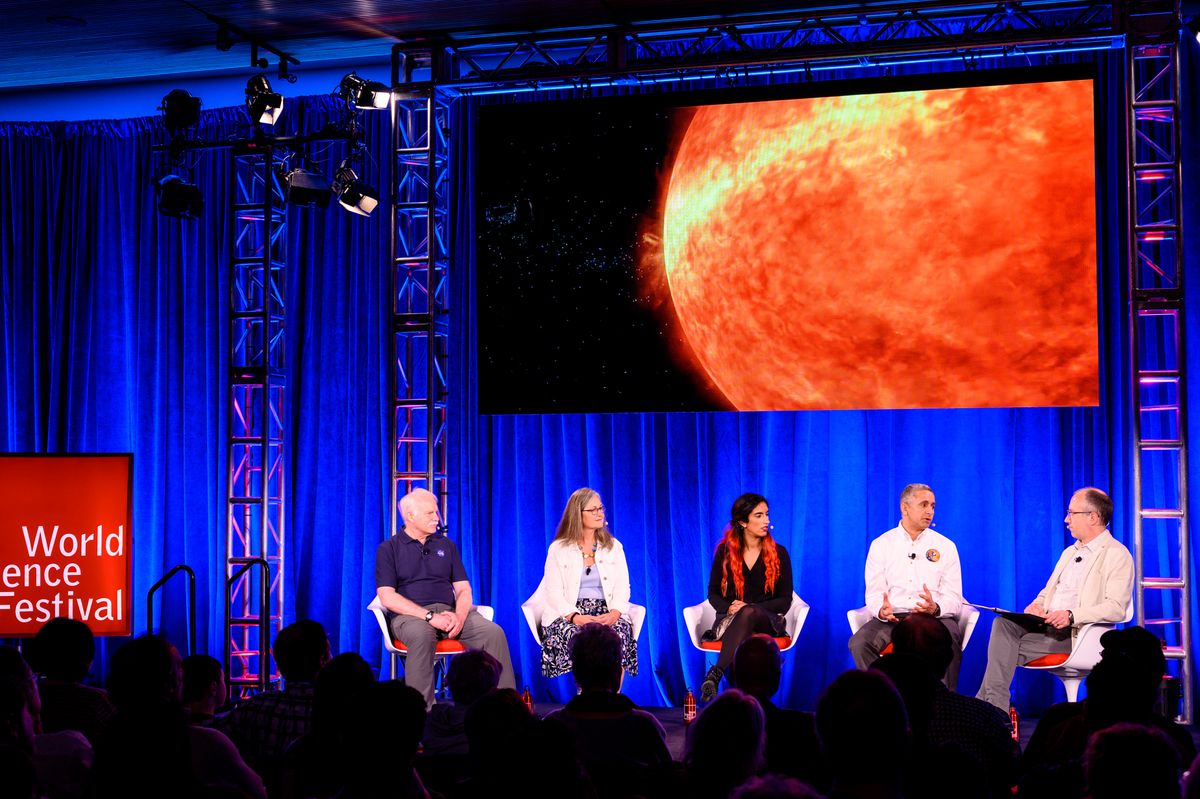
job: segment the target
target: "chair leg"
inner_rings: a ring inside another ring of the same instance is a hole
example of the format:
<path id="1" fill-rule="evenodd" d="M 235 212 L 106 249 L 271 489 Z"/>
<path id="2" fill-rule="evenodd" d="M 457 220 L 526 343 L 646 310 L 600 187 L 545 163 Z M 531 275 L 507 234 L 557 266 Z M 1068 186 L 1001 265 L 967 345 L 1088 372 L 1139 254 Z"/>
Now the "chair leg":
<path id="1" fill-rule="evenodd" d="M 1068 702 L 1074 703 L 1078 701 L 1078 695 L 1081 679 L 1078 677 L 1060 677 L 1066 691 L 1067 698 Z"/>

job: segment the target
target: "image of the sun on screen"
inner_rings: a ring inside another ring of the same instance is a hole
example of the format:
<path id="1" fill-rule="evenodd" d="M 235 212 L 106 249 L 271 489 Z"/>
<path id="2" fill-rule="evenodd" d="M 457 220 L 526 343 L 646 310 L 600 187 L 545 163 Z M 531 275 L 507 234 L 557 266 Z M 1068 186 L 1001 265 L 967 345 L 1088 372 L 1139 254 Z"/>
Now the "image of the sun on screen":
<path id="1" fill-rule="evenodd" d="M 555 109 L 555 120 L 485 117 L 492 143 L 481 144 L 479 283 L 480 401 L 483 412 L 837 409 L 1067 406 L 1099 404 L 1095 155 L 1092 81 L 1056 81 L 675 107 L 649 102 L 574 103 Z"/>

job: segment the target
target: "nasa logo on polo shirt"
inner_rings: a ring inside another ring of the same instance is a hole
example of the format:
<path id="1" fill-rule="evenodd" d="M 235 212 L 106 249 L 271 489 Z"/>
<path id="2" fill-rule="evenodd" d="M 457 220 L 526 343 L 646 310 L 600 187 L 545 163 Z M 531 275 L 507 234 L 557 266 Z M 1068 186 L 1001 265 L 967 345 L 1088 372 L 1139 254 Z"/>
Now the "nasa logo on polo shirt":
<path id="1" fill-rule="evenodd" d="M 443 549 L 438 549 L 437 552 L 438 557 L 444 557 L 445 555 L 445 550 Z"/>
<path id="2" fill-rule="evenodd" d="M 939 561 L 941 556 L 939 550 L 935 548 L 930 548 L 925 554 L 927 560 L 931 562 L 935 563 Z"/>

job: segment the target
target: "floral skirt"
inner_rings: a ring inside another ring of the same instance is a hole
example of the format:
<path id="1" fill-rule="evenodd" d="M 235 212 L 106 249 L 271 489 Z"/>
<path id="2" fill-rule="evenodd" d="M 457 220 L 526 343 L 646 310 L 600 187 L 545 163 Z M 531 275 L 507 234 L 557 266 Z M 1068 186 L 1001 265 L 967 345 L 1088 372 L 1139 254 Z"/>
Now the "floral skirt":
<path id="1" fill-rule="evenodd" d="M 582 627 L 559 617 L 542 631 L 542 672 L 545 677 L 554 677 L 569 672 L 571 668 L 569 645 L 571 640 Z M 637 648 L 632 626 L 626 618 L 622 617 L 611 626 L 620 636 L 622 644 L 622 665 L 625 671 L 631 675 L 636 675 L 638 667 Z M 582 615 L 597 616 L 609 612 L 606 603 L 601 599 L 579 599 L 575 607 Z"/>

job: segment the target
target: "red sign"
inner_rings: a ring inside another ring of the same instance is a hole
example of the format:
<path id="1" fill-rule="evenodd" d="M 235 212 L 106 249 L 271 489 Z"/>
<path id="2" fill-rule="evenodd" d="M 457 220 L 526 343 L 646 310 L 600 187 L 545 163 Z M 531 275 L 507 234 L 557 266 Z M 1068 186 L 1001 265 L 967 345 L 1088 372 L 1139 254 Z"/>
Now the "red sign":
<path id="1" fill-rule="evenodd" d="M 129 635 L 131 631 L 131 510 L 132 454 L 98 455 L 0 455 L 0 484 L 5 498 L 0 503 L 0 637 L 32 636 L 50 619 L 63 616 L 86 622 L 95 635 Z"/>

